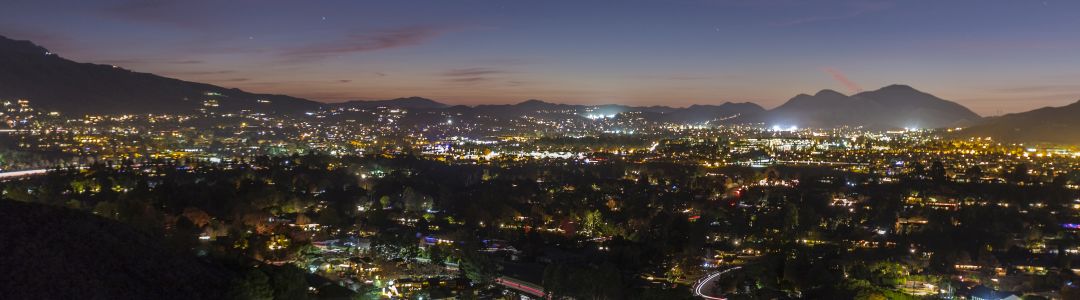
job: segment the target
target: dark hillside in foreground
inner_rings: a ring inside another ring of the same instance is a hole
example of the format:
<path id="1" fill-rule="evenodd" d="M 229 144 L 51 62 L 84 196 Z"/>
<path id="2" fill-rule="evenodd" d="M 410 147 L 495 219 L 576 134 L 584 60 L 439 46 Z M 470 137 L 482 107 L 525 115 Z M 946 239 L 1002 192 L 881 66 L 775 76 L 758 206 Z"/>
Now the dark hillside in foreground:
<path id="1" fill-rule="evenodd" d="M 0 201 L 0 296 L 5 299 L 219 299 L 225 296 L 230 273 L 222 268 L 206 263 L 191 255 L 179 254 L 163 245 L 161 241 L 137 231 L 124 224 L 82 212 L 58 207 L 9 201 Z"/>

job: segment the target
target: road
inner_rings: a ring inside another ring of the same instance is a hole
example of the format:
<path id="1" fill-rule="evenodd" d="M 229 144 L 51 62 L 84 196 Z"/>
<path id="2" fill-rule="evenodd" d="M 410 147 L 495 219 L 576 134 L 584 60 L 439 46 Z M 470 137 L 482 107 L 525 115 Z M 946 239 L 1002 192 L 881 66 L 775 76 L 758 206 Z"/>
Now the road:
<path id="1" fill-rule="evenodd" d="M 0 179 L 16 178 L 20 177 L 40 175 L 43 175 L 47 173 L 48 169 L 39 169 L 35 170 L 28 170 L 18 171 L 4 172 L 0 172 Z"/>
<path id="2" fill-rule="evenodd" d="M 713 289 L 711 287 L 715 284 L 715 280 L 724 274 L 736 270 L 740 269 L 742 267 L 736 266 L 717 272 L 711 274 L 707 276 L 696 282 L 693 288 L 694 296 L 702 297 L 703 298 L 713 300 L 726 300 L 726 298 L 720 297 L 717 295 L 705 295 Z"/>
<path id="3" fill-rule="evenodd" d="M 545 298 L 546 294 L 543 290 L 542 287 L 536 286 L 533 284 L 508 277 L 503 276 L 495 280 L 496 283 L 508 288 L 524 292 L 542 299 Z"/>

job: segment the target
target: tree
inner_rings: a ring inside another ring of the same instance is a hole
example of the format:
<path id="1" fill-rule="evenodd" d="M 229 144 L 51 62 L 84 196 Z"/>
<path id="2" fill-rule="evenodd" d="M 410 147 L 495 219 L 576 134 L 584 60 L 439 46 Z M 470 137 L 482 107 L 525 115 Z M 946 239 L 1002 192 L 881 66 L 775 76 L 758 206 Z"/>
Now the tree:
<path id="1" fill-rule="evenodd" d="M 981 181 L 981 179 L 983 175 L 983 171 L 978 165 L 970 167 L 965 171 L 965 176 L 968 178 L 969 182 L 977 183 L 977 182 Z"/>
<path id="2" fill-rule="evenodd" d="M 484 285 L 490 284 L 498 274 L 498 266 L 491 259 L 484 255 L 475 251 L 466 251 L 461 260 L 460 265 L 461 269 L 469 280 Z"/>
<path id="3" fill-rule="evenodd" d="M 232 280 L 228 294 L 228 299 L 243 300 L 269 300 L 274 299 L 274 292 L 269 283 L 269 278 L 265 273 L 258 269 L 252 269 L 241 276 Z"/>
<path id="4" fill-rule="evenodd" d="M 431 263 L 441 266 L 443 265 L 446 258 L 445 251 L 439 245 L 433 245 L 428 248 L 428 255 Z"/>
<path id="5" fill-rule="evenodd" d="M 584 299 L 621 299 L 624 287 L 619 269 L 613 263 L 605 263 L 598 267 L 585 266 L 581 267 L 568 264 L 559 263 L 550 265 L 545 268 L 543 279 L 544 290 L 554 299 L 569 297 Z"/>
<path id="6" fill-rule="evenodd" d="M 405 210 L 414 212 L 427 210 L 432 208 L 432 201 L 430 196 L 417 192 L 411 187 L 407 187 L 402 194 L 402 199 Z"/>
<path id="7" fill-rule="evenodd" d="M 1030 178 L 1028 165 L 1022 163 L 1017 165 L 1008 173 L 1006 177 L 1010 182 L 1015 183 L 1022 183 L 1027 182 Z"/>
<path id="8" fill-rule="evenodd" d="M 911 172 L 910 170 L 909 176 L 916 178 L 920 178 L 920 179 L 926 174 L 925 166 L 920 162 L 917 161 L 912 163 L 911 168 Z"/>
<path id="9" fill-rule="evenodd" d="M 940 184 L 946 182 L 947 178 L 947 174 L 946 169 L 943 163 L 938 160 L 932 162 L 930 170 L 930 176 L 933 181 Z"/>
<path id="10" fill-rule="evenodd" d="M 891 262 L 879 262 L 870 266 L 870 281 L 873 283 L 884 287 L 891 288 L 901 284 L 906 280 L 907 272 L 902 264 Z"/>
<path id="11" fill-rule="evenodd" d="M 199 228 L 201 228 L 209 224 L 212 219 L 206 212 L 198 208 L 194 207 L 189 207 L 184 209 L 182 215 L 189 220 L 196 226 Z"/>
<path id="12" fill-rule="evenodd" d="M 601 214 L 599 210 L 593 210 L 586 213 L 583 222 L 583 229 L 590 234 L 596 236 L 603 235 L 602 231 L 604 224 L 603 216 Z"/>
<path id="13" fill-rule="evenodd" d="M 784 221 L 783 228 L 783 233 L 786 238 L 792 238 L 797 237 L 798 230 L 799 226 L 799 209 L 798 205 L 792 202 L 789 202 L 785 204 L 784 210 L 785 216 L 783 220 Z"/>
<path id="14" fill-rule="evenodd" d="M 119 219 L 119 210 L 116 204 L 111 202 L 103 201 L 96 204 L 93 209 L 93 213 L 106 218 L 115 219 Z"/>
<path id="15" fill-rule="evenodd" d="M 294 265 L 285 265 L 281 267 L 275 268 L 271 274 L 273 293 L 275 299 L 296 299 L 300 300 L 307 299 L 308 295 L 307 292 L 308 286 L 305 272 Z"/>

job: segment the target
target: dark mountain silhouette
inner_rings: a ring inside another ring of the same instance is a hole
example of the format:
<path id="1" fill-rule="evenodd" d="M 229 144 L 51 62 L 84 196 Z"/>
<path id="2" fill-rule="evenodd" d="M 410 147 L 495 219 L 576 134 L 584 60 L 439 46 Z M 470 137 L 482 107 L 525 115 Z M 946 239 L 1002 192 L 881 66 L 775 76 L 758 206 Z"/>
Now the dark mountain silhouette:
<path id="1" fill-rule="evenodd" d="M 463 110 L 459 107 L 458 112 L 469 112 L 487 115 L 504 118 L 510 118 L 527 115 L 535 115 L 539 113 L 566 112 L 570 113 L 583 112 L 590 106 L 582 105 L 558 104 L 535 99 L 531 99 L 515 104 L 485 104 L 467 108 Z"/>
<path id="2" fill-rule="evenodd" d="M 980 120 L 979 116 L 963 106 L 917 90 L 907 85 L 892 85 L 873 91 L 864 92 L 849 96 L 830 90 L 823 90 L 813 95 L 800 94 L 785 103 L 763 115 L 743 120 L 753 120 L 781 126 L 819 127 L 862 126 L 873 128 L 903 128 L 907 127 L 928 128 L 946 127 Z"/>
<path id="3" fill-rule="evenodd" d="M 613 116 L 622 113 L 639 113 L 642 117 L 654 121 L 681 123 L 695 123 L 734 118 L 739 116 L 760 114 L 766 110 L 760 106 L 750 102 L 739 103 L 727 102 L 720 105 L 694 105 L 683 108 L 663 106 L 631 106 L 614 104 L 596 105 L 581 105 L 552 103 L 534 99 L 530 99 L 516 104 L 494 105 L 480 105 L 473 107 L 456 106 L 452 108 L 460 112 L 472 112 L 503 117 L 514 117 L 526 115 L 534 115 L 538 113 L 574 114 L 584 117 L 591 115 Z"/>
<path id="4" fill-rule="evenodd" d="M 512 106 L 524 108 L 537 109 L 548 109 L 562 107 L 567 107 L 572 105 L 551 103 L 536 99 L 530 99 L 525 101 L 518 103 Z"/>
<path id="5" fill-rule="evenodd" d="M 959 132 L 962 135 L 968 136 L 991 137 L 1005 141 L 1021 142 L 1069 144 L 1080 144 L 1080 101 L 1068 105 L 1059 107 L 1046 107 L 1026 112 L 987 118 L 976 124 Z"/>
<path id="6" fill-rule="evenodd" d="M 739 103 L 731 102 L 727 102 L 719 105 L 694 105 L 684 108 L 652 107 L 642 108 L 641 111 L 646 114 L 652 113 L 650 118 L 659 121 L 678 123 L 697 123 L 713 121 L 726 122 L 749 116 L 756 116 L 767 111 L 757 104 L 746 102 Z"/>
<path id="7" fill-rule="evenodd" d="M 299 112 L 318 108 L 322 103 L 283 95 L 256 94 L 207 84 L 183 81 L 147 73 L 135 72 L 113 66 L 76 62 L 65 59 L 29 41 L 19 41 L 0 36 L 0 99 L 29 99 L 33 106 L 43 110 L 77 114 L 84 113 L 174 113 L 191 111 L 205 106 L 208 100 L 215 100 L 219 106 L 214 109 L 229 111 L 246 109 L 263 112 Z"/>
<path id="8" fill-rule="evenodd" d="M 969 109 L 957 103 L 939 98 L 933 95 L 915 89 L 906 85 L 890 85 L 874 91 L 863 92 L 852 96 L 853 98 L 872 102 L 884 109 L 878 116 L 894 124 L 906 121 L 911 122 L 913 127 L 926 128 L 936 128 L 978 121 L 981 117 Z"/>
<path id="9" fill-rule="evenodd" d="M 161 241 L 123 224 L 83 212 L 59 207 L 10 201 L 0 201 L 0 245 L 0 264 L 4 271 L 0 273 L 0 290 L 7 299 L 220 299 L 226 294 L 231 273 L 219 266 L 204 262 L 187 253 L 178 253 L 164 245 Z"/>
<path id="10" fill-rule="evenodd" d="M 334 104 L 335 106 L 353 108 L 370 108 L 385 107 L 411 109 L 437 109 L 449 107 L 448 105 L 426 98 L 413 96 L 415 97 L 400 98 L 385 100 L 356 100 Z"/>

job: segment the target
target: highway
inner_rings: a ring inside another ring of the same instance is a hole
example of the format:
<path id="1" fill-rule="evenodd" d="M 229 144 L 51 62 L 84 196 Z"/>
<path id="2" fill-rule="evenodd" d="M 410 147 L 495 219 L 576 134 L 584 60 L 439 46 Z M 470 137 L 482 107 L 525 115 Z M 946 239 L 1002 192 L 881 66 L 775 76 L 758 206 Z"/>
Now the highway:
<path id="1" fill-rule="evenodd" d="M 714 282 L 714 280 L 718 278 L 724 274 L 736 270 L 740 269 L 742 267 L 736 266 L 717 272 L 711 274 L 707 276 L 696 282 L 694 288 L 693 286 L 694 296 L 702 297 L 706 299 L 715 300 L 726 300 L 726 298 L 707 295 L 703 291 Z"/>
<path id="2" fill-rule="evenodd" d="M 47 173 L 48 169 L 37 169 L 35 170 L 12 171 L 8 172 L 0 172 L 0 179 L 4 179 L 21 177 L 39 175 L 43 175 Z"/>

